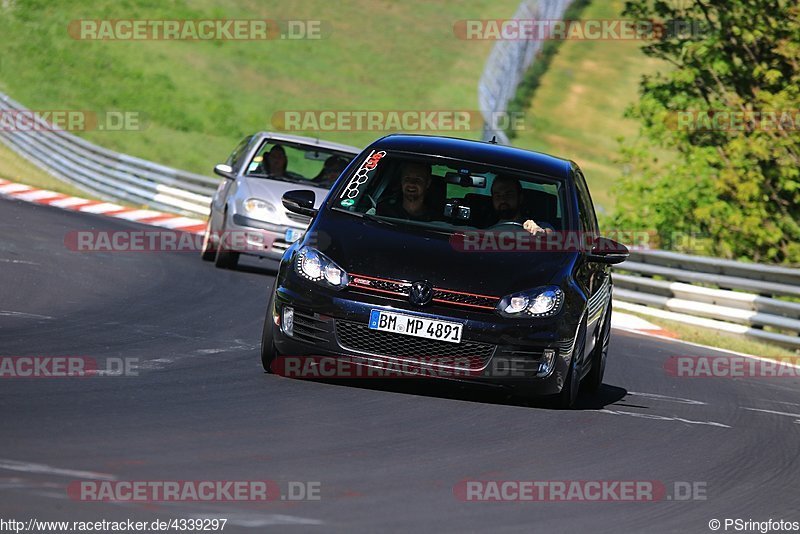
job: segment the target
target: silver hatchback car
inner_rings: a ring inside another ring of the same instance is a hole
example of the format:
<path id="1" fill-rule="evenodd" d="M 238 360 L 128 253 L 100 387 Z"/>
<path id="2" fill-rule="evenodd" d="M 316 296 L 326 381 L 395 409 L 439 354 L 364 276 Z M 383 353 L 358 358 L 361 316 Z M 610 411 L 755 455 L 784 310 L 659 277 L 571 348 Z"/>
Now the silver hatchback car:
<path id="1" fill-rule="evenodd" d="M 212 199 L 201 255 L 204 260 L 213 261 L 219 268 L 236 268 L 241 253 L 278 260 L 291 244 L 302 236 L 309 224 L 311 218 L 286 211 L 280 199 L 286 191 L 302 188 L 314 191 L 319 206 L 338 177 L 361 150 L 354 147 L 300 136 L 262 132 L 244 138 L 234 150 L 225 163 L 215 166 L 214 172 L 226 179 L 219 185 Z"/>

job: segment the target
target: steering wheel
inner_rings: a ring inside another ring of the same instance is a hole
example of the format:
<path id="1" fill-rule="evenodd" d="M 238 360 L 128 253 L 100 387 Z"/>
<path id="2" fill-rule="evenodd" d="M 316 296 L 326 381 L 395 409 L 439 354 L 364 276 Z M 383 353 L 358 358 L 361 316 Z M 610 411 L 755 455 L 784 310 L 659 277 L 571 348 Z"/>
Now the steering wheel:
<path id="1" fill-rule="evenodd" d="M 500 222 L 486 229 L 489 230 L 494 230 L 502 227 L 509 226 L 513 226 L 521 228 L 524 228 L 523 224 L 515 221 L 507 221 L 503 222 Z"/>

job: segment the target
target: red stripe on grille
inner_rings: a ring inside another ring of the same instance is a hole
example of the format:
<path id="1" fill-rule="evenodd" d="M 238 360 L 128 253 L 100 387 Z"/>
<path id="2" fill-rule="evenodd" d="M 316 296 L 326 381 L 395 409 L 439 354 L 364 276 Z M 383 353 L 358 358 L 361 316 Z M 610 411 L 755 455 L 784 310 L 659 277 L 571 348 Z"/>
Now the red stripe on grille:
<path id="1" fill-rule="evenodd" d="M 375 292 L 388 294 L 396 296 L 408 296 L 408 291 L 392 291 L 378 288 L 368 285 L 355 282 L 354 279 L 359 278 L 403 286 L 403 289 L 410 287 L 411 282 L 382 278 L 373 276 L 350 273 L 350 281 L 349 286 L 358 289 Z M 499 300 L 497 297 L 473 293 L 445 289 L 434 287 L 434 292 L 449 294 L 456 295 L 461 295 L 478 298 L 489 299 L 495 302 Z M 489 310 L 494 310 L 494 306 L 465 303 L 449 300 L 445 298 L 434 298 L 432 301 L 450 305 Z"/>
<path id="2" fill-rule="evenodd" d="M 432 301 L 437 302 L 444 303 L 457 306 L 462 306 L 482 309 L 491 310 L 496 309 L 492 306 L 485 306 L 481 305 L 464 303 L 433 298 Z"/>

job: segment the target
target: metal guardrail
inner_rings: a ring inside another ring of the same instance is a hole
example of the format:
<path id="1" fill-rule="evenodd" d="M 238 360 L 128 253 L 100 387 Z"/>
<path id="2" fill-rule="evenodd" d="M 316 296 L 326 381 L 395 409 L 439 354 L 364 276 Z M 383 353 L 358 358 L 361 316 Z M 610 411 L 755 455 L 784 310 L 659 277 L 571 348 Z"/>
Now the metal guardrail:
<path id="1" fill-rule="evenodd" d="M 41 119 L 36 117 L 38 128 L 27 128 L 16 131 L 0 128 L 0 141 L 39 167 L 58 178 L 102 199 L 125 201 L 134 204 L 143 204 L 154 208 L 176 213 L 196 215 L 207 215 L 211 198 L 219 183 L 217 179 L 171 168 L 100 147 L 67 132 L 54 129 Z M 6 95 L 0 92 L 0 108 L 17 112 L 31 112 Z"/>
<path id="2" fill-rule="evenodd" d="M 495 136 L 502 144 L 510 144 L 504 130 L 498 123 L 507 110 L 508 104 L 514 97 L 518 86 L 526 73 L 536 59 L 536 55 L 540 50 L 545 41 L 540 39 L 516 39 L 512 40 L 500 40 L 493 47 L 478 85 L 478 96 L 479 104 L 484 120 L 483 139 L 488 140 Z M 519 20 L 560 20 L 573 0 L 523 0 L 512 18 Z"/>
<path id="3" fill-rule="evenodd" d="M 698 326 L 733 332 L 800 350 L 800 269 L 748 263 L 660 251 L 632 251 L 629 261 L 615 267 L 614 280 L 615 305 L 621 309 L 659 316 Z"/>

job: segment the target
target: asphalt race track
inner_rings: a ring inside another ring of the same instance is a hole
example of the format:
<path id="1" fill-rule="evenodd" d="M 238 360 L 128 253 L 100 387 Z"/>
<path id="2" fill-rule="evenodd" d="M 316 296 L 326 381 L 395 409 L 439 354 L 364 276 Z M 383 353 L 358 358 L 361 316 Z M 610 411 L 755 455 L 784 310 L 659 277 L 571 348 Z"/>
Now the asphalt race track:
<path id="1" fill-rule="evenodd" d="M 135 230 L 143 225 L 0 198 L 0 356 L 86 356 L 102 362 L 112 358 L 138 359 L 138 375 L 40 379 L 10 378 L 0 379 L 0 513 L 5 518 L 79 521 L 227 517 L 225 532 L 431 531 L 628 532 L 708 532 L 710 519 L 799 520 L 800 397 L 797 378 L 714 379 L 671 377 L 663 367 L 671 355 L 714 356 L 706 349 L 619 331 L 613 333 L 605 386 L 597 396 L 583 398 L 578 411 L 555 411 L 507 399 L 502 393 L 430 381 L 392 380 L 385 384 L 365 380 L 342 383 L 295 380 L 262 373 L 258 350 L 268 292 L 274 278 L 254 260 L 238 271 L 223 271 L 189 253 L 75 252 L 64 246 L 65 233 L 74 230 Z M 257 502 L 113 503 L 75 500 L 66 493 L 70 481 L 98 478 L 121 481 L 188 480 L 274 480 L 283 488 L 292 481 L 319 482 L 320 500 Z M 464 502 L 453 491 L 464 480 L 593 481 L 659 481 L 669 494 L 656 502 Z M 702 499 L 679 500 L 674 483 L 704 488 Z"/>

